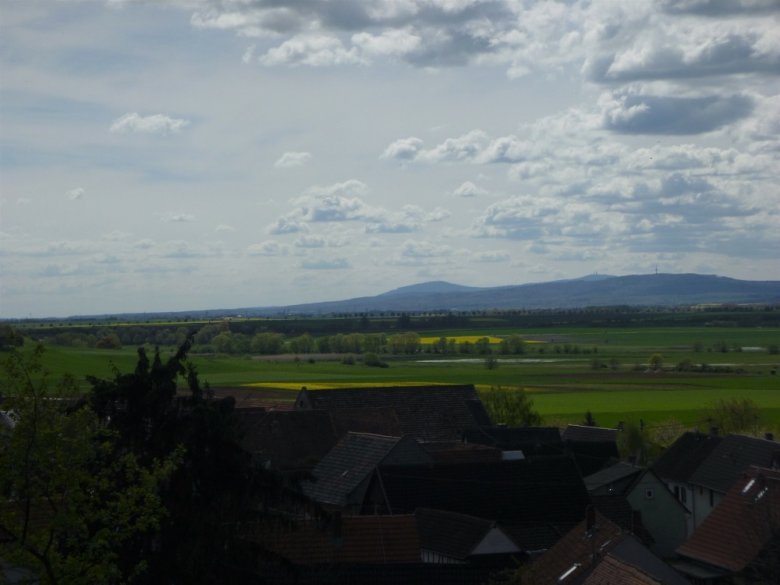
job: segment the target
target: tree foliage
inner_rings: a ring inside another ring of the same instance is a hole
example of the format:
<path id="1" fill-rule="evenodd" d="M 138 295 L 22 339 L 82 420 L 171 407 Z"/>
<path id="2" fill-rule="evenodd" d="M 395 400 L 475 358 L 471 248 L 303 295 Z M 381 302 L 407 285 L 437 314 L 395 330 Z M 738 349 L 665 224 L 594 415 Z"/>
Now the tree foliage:
<path id="1" fill-rule="evenodd" d="M 759 406 L 749 398 L 735 398 L 720 399 L 712 404 L 705 414 L 708 421 L 722 433 L 745 433 L 756 434 L 760 433 L 762 425 Z"/>
<path id="2" fill-rule="evenodd" d="M 542 421 L 542 417 L 533 408 L 533 402 L 521 388 L 504 388 L 499 386 L 480 392 L 480 398 L 492 420 L 496 424 L 504 424 L 511 427 L 532 426 L 538 426 Z"/>
<path id="3" fill-rule="evenodd" d="M 181 455 L 175 450 L 164 459 L 155 459 L 144 465 L 130 452 L 117 449 L 116 436 L 102 425 L 94 411 L 85 405 L 76 408 L 61 397 L 73 393 L 73 380 L 63 379 L 51 390 L 48 377 L 39 366 L 39 348 L 27 355 L 12 352 L 3 363 L 5 398 L 3 408 L 11 410 L 15 424 L 4 432 L 0 440 L 0 531 L 3 535 L 0 556 L 7 561 L 32 570 L 43 583 L 58 584 L 125 582 L 142 575 L 147 567 L 144 560 L 148 539 L 158 531 L 165 514 L 158 488 L 172 475 Z"/>

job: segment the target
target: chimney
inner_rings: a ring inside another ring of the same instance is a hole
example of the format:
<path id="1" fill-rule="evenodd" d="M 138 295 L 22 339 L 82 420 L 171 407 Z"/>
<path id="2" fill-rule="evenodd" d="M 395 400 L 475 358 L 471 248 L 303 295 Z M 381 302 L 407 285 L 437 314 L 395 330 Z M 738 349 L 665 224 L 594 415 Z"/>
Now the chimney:
<path id="1" fill-rule="evenodd" d="M 595 524 L 595 508 L 590 504 L 586 509 L 586 532 L 590 532 L 594 528 Z"/>
<path id="2" fill-rule="evenodd" d="M 774 441 L 774 434 L 771 432 L 766 432 L 764 438 L 769 441 Z"/>

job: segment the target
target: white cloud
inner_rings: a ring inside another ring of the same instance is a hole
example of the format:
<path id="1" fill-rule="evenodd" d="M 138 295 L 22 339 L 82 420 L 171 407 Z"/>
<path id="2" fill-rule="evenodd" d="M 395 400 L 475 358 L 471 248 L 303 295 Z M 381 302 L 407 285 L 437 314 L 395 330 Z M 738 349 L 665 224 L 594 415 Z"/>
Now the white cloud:
<path id="1" fill-rule="evenodd" d="M 301 166 L 310 160 L 312 155 L 308 152 L 285 152 L 274 164 L 275 167 L 280 168 L 292 168 Z"/>
<path id="2" fill-rule="evenodd" d="M 392 29 L 384 31 L 380 35 L 375 35 L 364 32 L 355 34 L 350 38 L 353 45 L 359 48 L 361 53 L 369 57 L 386 56 L 401 56 L 412 52 L 418 49 L 421 44 L 421 38 L 409 28 L 396 30 Z"/>
<path id="3" fill-rule="evenodd" d="M 501 250 L 494 250 L 492 251 L 481 252 L 473 254 L 472 260 L 479 263 L 500 263 L 510 261 L 510 255 L 508 252 Z"/>
<path id="4" fill-rule="evenodd" d="M 110 132 L 123 134 L 132 133 L 140 133 L 166 135 L 168 134 L 177 133 L 190 124 L 189 120 L 178 118 L 174 118 L 161 114 L 142 116 L 134 112 L 125 114 L 115 120 L 110 127 Z"/>
<path id="5" fill-rule="evenodd" d="M 314 259 L 304 260 L 301 265 L 301 268 L 315 270 L 334 270 L 347 269 L 352 267 L 351 263 L 345 258 L 341 258 L 318 259 Z"/>
<path id="6" fill-rule="evenodd" d="M 66 192 L 66 197 L 71 200 L 77 200 L 82 198 L 86 192 L 84 188 L 80 187 L 76 187 Z"/>
<path id="7" fill-rule="evenodd" d="M 168 223 L 187 223 L 195 221 L 195 216 L 191 214 L 183 213 L 170 213 L 162 216 L 161 221 Z"/>
<path id="8" fill-rule="evenodd" d="M 415 160 L 422 147 L 423 141 L 415 137 L 411 137 L 397 140 L 390 144 L 382 153 L 381 158 L 389 159 L 408 160 Z"/>
<path id="9" fill-rule="evenodd" d="M 287 40 L 277 47 L 268 50 L 266 54 L 260 57 L 260 62 L 267 66 L 290 65 L 303 65 L 316 67 L 362 63 L 356 48 L 346 49 L 338 38 L 324 35 L 300 35 Z"/>
<path id="10" fill-rule="evenodd" d="M 486 190 L 479 187 L 470 181 L 466 181 L 453 191 L 453 195 L 457 197 L 474 197 L 487 194 Z"/>
<path id="11" fill-rule="evenodd" d="M 247 249 L 247 253 L 251 256 L 283 256 L 288 254 L 289 250 L 286 246 L 275 241 L 268 241 L 263 241 L 265 242 L 250 245 Z"/>
<path id="12" fill-rule="evenodd" d="M 237 231 L 236 228 L 230 225 L 226 224 L 218 224 L 215 229 L 215 231 L 220 232 L 233 232 Z"/>
<path id="13" fill-rule="evenodd" d="M 298 238 L 295 242 L 295 246 L 301 248 L 321 248 L 326 245 L 326 241 L 324 237 L 311 234 L 313 235 L 304 235 Z"/>
<path id="14" fill-rule="evenodd" d="M 266 228 L 267 233 L 274 235 L 290 234 L 304 232 L 308 232 L 308 225 L 304 222 L 302 217 L 297 212 L 293 212 L 276 220 Z"/>

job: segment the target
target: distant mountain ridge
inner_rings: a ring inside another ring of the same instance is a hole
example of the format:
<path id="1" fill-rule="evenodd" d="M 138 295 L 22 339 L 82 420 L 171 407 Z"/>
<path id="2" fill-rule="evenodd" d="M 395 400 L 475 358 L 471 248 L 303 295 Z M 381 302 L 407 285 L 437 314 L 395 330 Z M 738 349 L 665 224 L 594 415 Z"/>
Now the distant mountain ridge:
<path id="1" fill-rule="evenodd" d="M 469 287 L 441 281 L 435 281 L 400 287 L 375 296 L 277 307 L 254 308 L 242 310 L 245 314 L 265 315 L 280 314 L 323 314 L 398 311 L 410 312 L 423 311 L 451 311 L 533 309 L 567 309 L 587 307 L 624 305 L 635 306 L 669 306 L 735 303 L 780 303 L 780 281 L 748 281 L 712 275 L 686 274 L 651 274 L 625 276 L 591 275 L 576 279 L 527 284 L 492 287 Z"/>

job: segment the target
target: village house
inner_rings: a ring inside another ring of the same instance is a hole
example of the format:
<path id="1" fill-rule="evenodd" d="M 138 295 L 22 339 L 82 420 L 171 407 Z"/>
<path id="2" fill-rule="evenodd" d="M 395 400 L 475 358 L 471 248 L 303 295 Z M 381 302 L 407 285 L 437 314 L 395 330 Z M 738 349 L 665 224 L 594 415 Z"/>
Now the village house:
<path id="1" fill-rule="evenodd" d="M 533 562 L 521 577 L 524 585 L 690 585 L 688 580 L 655 555 L 631 534 L 591 508 L 584 520 L 574 527 L 553 546 Z"/>
<path id="2" fill-rule="evenodd" d="M 774 468 L 780 456 L 780 444 L 767 438 L 763 439 L 733 434 L 722 437 L 689 432 L 682 435 L 664 454 L 652 468 L 691 512 L 693 521 L 689 528 L 689 535 L 697 528 L 717 505 L 733 485 L 751 465 Z"/>
<path id="3" fill-rule="evenodd" d="M 632 512 L 630 518 L 612 518 L 606 510 L 604 513 L 625 530 L 641 535 L 648 534 L 652 540 L 648 548 L 662 558 L 672 556 L 676 548 L 685 541 L 690 513 L 652 470 L 621 462 L 584 478 L 585 485 L 597 509 L 601 510 L 600 503 L 609 511 L 615 508 L 610 504 L 615 500 L 625 499 Z"/>
<path id="4" fill-rule="evenodd" d="M 689 576 L 699 585 L 767 585 L 780 583 L 780 470 L 750 466 L 741 476 L 685 543 L 677 551 L 681 558 L 674 563 L 675 567 Z"/>

